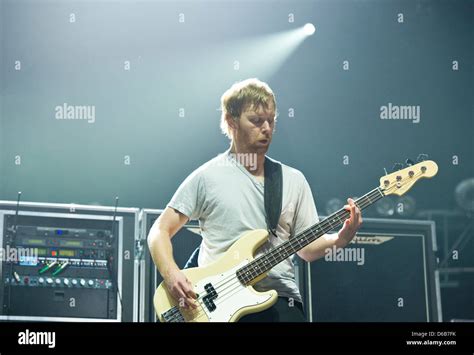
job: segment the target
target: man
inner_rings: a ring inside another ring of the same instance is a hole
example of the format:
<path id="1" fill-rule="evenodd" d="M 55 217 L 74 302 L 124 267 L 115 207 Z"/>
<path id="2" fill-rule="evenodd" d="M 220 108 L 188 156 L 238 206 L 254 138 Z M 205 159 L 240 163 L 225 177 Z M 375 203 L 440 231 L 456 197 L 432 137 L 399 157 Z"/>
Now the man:
<path id="1" fill-rule="evenodd" d="M 194 300 L 196 296 L 189 281 L 176 264 L 173 257 L 171 239 L 189 219 L 199 219 L 203 241 L 200 247 L 198 265 L 202 267 L 217 259 L 246 231 L 254 229 L 267 229 L 264 204 L 264 165 L 265 155 L 271 143 L 276 121 L 276 99 L 270 87 L 257 79 L 249 79 L 233 85 L 221 98 L 221 129 L 230 139 L 230 148 L 194 171 L 180 186 L 162 214 L 152 227 L 148 236 L 148 242 L 152 257 L 171 295 L 177 300 L 183 300 L 186 307 L 195 308 Z M 258 255 L 285 241 L 318 222 L 318 216 L 309 184 L 301 172 L 282 163 L 283 187 L 282 209 L 275 236 L 270 235 L 268 242 L 259 249 Z M 304 321 L 301 297 L 294 276 L 292 259 L 288 258 L 271 270 L 266 278 L 255 284 L 255 289 L 259 291 L 275 289 L 279 296 L 275 305 L 265 311 L 245 316 L 240 321 Z M 306 261 L 313 261 L 323 256 L 328 248 L 346 246 L 353 238 L 362 221 L 361 212 L 349 198 L 345 208 L 350 210 L 350 216 L 337 234 L 325 235 L 300 250 L 297 254 Z"/>

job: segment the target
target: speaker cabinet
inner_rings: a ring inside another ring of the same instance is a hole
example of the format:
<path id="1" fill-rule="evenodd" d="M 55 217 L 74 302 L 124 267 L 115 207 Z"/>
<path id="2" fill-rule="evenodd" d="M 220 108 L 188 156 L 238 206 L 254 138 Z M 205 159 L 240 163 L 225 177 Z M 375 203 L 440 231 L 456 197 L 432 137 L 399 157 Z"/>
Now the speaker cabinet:
<path id="1" fill-rule="evenodd" d="M 434 222 L 428 221 L 371 219 L 367 217 L 354 239 L 346 248 L 326 250 L 325 257 L 310 264 L 306 263 L 302 268 L 306 307 L 310 321 L 317 322 L 424 322 L 441 321 L 441 307 L 438 275 L 436 269 L 436 243 Z"/>

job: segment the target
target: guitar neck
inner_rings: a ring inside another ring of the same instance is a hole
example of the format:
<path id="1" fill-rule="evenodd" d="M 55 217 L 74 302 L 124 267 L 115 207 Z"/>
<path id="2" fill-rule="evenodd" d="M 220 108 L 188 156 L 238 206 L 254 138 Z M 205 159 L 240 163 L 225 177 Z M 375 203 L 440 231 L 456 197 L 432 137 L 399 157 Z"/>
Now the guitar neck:
<path id="1" fill-rule="evenodd" d="M 346 219 L 350 216 L 350 212 L 345 209 L 340 209 L 321 221 L 317 223 L 266 253 L 258 257 L 248 264 L 238 270 L 236 274 L 240 281 L 244 284 L 250 284 L 253 280 L 266 273 L 278 264 L 328 232 L 343 224 Z M 362 210 L 371 205 L 380 199 L 385 196 L 382 189 L 379 187 L 359 198 L 354 202 L 357 207 Z"/>

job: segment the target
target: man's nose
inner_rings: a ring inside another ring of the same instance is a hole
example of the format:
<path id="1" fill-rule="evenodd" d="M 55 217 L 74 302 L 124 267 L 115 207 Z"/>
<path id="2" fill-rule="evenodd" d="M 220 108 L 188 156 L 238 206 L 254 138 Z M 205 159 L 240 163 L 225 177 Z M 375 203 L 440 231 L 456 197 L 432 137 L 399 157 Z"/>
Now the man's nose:
<path id="1" fill-rule="evenodd" d="M 271 130 L 271 127 L 268 121 L 266 119 L 262 125 L 262 133 Z"/>

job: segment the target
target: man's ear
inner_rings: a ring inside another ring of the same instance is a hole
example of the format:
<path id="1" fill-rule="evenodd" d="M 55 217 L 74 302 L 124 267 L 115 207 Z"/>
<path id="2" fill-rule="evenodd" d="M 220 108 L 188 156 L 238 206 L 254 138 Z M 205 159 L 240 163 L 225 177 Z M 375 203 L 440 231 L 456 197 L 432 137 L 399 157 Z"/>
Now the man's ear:
<path id="1" fill-rule="evenodd" d="M 229 127 L 229 129 L 233 130 L 237 129 L 237 123 L 232 116 L 228 113 L 226 115 L 226 120 Z"/>

